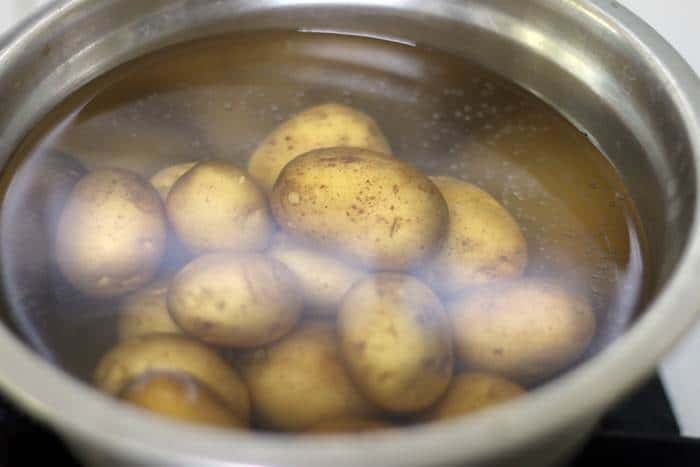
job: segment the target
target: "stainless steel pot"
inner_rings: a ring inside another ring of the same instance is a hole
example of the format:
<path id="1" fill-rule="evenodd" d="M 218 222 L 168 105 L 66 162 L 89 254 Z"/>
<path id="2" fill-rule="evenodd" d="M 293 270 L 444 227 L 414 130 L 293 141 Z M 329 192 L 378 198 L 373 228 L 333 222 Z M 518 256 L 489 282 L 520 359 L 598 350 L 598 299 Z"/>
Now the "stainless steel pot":
<path id="1" fill-rule="evenodd" d="M 150 0 L 144 3 L 128 0 L 68 0 L 51 5 L 11 34 L 0 48 L 0 156 L 5 162 L 26 131 L 57 103 L 86 82 L 128 60 L 167 45 L 227 31 L 276 28 L 335 31 L 392 38 L 421 43 L 463 55 L 515 81 L 552 104 L 589 134 L 618 167 L 640 209 L 652 252 L 654 299 L 628 332 L 599 356 L 525 398 L 460 421 L 411 428 L 394 433 L 312 440 L 273 435 L 232 433 L 169 423 L 125 407 L 74 380 L 36 355 L 7 326 L 0 326 L 0 384 L 25 410 L 55 429 L 74 447 L 76 454 L 94 465 L 200 466 L 249 465 L 294 466 L 549 465 L 561 462 L 584 440 L 602 413 L 647 376 L 662 356 L 692 324 L 700 307 L 700 243 L 697 184 L 700 167 L 700 83 L 683 61 L 655 32 L 612 0 L 548 0 Z"/>

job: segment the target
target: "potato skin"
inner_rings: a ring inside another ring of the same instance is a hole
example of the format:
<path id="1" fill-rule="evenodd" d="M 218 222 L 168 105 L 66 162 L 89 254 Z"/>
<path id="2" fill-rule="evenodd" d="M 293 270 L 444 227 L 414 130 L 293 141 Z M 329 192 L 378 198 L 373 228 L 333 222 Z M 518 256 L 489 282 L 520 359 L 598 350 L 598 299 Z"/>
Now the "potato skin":
<path id="1" fill-rule="evenodd" d="M 447 230 L 448 212 L 446 202 L 436 186 L 424 175 L 405 163 L 367 150 L 355 148 L 332 148 L 313 151 L 298 157 L 285 166 L 272 192 L 271 205 L 273 213 L 279 224 L 291 237 L 311 242 L 327 250 L 343 254 L 371 269 L 402 271 L 418 266 L 439 247 Z"/>
<path id="2" fill-rule="evenodd" d="M 183 336 L 169 335 L 151 335 L 121 342 L 106 354 L 98 364 L 94 374 L 93 381 L 96 387 L 112 395 L 118 395 L 135 379 L 149 372 L 156 371 L 171 371 L 187 373 L 203 383 L 228 405 L 235 416 L 244 423 L 248 423 L 250 412 L 250 397 L 247 388 L 235 370 L 226 363 L 215 351 L 203 344 Z"/>
<path id="3" fill-rule="evenodd" d="M 276 340 L 290 331 L 296 324 L 302 312 L 303 303 L 298 291 L 299 285 L 293 273 L 279 261 L 257 254 L 214 253 L 198 257 L 183 268 L 173 279 L 167 293 L 168 308 L 175 322 L 187 332 L 206 342 L 220 346 L 240 348 L 260 346 Z"/>
<path id="4" fill-rule="evenodd" d="M 465 415 L 495 405 L 502 403 L 520 396 L 526 393 L 524 388 L 506 379 L 496 375 L 479 372 L 469 372 L 455 376 L 450 384 L 444 397 L 429 411 L 428 420 L 441 420 Z"/>
<path id="5" fill-rule="evenodd" d="M 144 285 L 153 277 L 162 259 L 165 250 L 167 226 L 162 204 L 157 193 L 148 182 L 133 173 L 119 169 L 108 169 L 93 172 L 82 178 L 73 189 L 59 218 L 56 235 L 55 252 L 58 265 L 62 273 L 73 286 L 87 295 L 98 297 L 111 297 L 135 290 Z"/>
<path id="6" fill-rule="evenodd" d="M 313 434 L 355 433 L 360 432 L 378 431 L 391 428 L 391 425 L 379 419 L 366 417 L 349 417 L 323 421 L 310 428 L 306 433 Z"/>
<path id="7" fill-rule="evenodd" d="M 297 278 L 304 296 L 307 312 L 320 317 L 334 315 L 343 297 L 353 284 L 365 276 L 365 271 L 339 259 L 289 239 L 285 234 L 279 233 L 273 239 L 271 248 L 267 251 L 267 255 L 279 261 L 288 267 Z"/>
<path id="8" fill-rule="evenodd" d="M 570 292 L 556 282 L 535 278 L 530 278 L 493 286 L 456 299 L 448 307 L 453 323 L 458 354 L 466 366 L 475 369 L 494 373 L 524 384 L 534 383 L 547 378 L 571 363 L 584 352 L 595 332 L 596 318 L 587 300 Z"/>
<path id="9" fill-rule="evenodd" d="M 221 399 L 207 387 L 188 374 L 175 372 L 154 372 L 142 375 L 126 386 L 120 397 L 124 400 L 132 404 L 171 418 L 192 423 L 229 428 L 246 428 L 245 424 L 238 419 Z"/>
<path id="10" fill-rule="evenodd" d="M 304 110 L 283 123 L 269 134 L 260 144 L 251 157 L 248 164 L 248 170 L 252 177 L 267 191 L 271 190 L 284 166 L 296 157 L 312 150 L 340 146 L 364 148 L 387 155 L 391 154 L 391 149 L 376 123 L 371 117 L 359 111 L 337 103 L 327 103 Z"/>
<path id="11" fill-rule="evenodd" d="M 448 231 L 442 247 L 426 268 L 425 277 L 434 289 L 446 294 L 454 294 L 464 289 L 495 281 L 515 278 L 521 275 L 527 263 L 527 245 L 518 225 L 509 213 L 490 195 L 476 186 L 451 177 L 430 177 L 447 201 L 450 217 Z"/>
<path id="12" fill-rule="evenodd" d="M 396 413 L 410 413 L 425 409 L 436 401 L 446 390 L 452 374 L 453 362 L 452 339 L 448 318 L 439 300 L 429 288 L 417 279 L 407 275 L 384 273 L 366 279 L 356 284 L 344 298 L 338 316 L 338 329 L 341 352 L 353 379 L 366 397 L 383 409 Z"/>
<path id="13" fill-rule="evenodd" d="M 184 162 L 186 163 L 177 164 L 166 167 L 160 170 L 150 178 L 150 182 L 158 192 L 163 202 L 166 202 L 169 193 L 172 187 L 177 181 L 182 176 L 197 164 L 197 162 Z"/>
<path id="14" fill-rule="evenodd" d="M 173 320 L 168 312 L 167 301 L 167 291 L 170 280 L 159 280 L 146 287 L 124 297 L 119 306 L 118 337 L 120 341 L 155 334 L 183 334 L 182 330 Z"/>
<path id="15" fill-rule="evenodd" d="M 181 242 L 193 253 L 198 254 L 220 250 L 241 251 L 260 251 L 267 247 L 274 225 L 270 216 L 265 195 L 250 178 L 247 174 L 228 162 L 214 160 L 199 163 L 188 171 L 175 182 L 167 198 L 166 206 L 169 219 Z"/>
<path id="16" fill-rule="evenodd" d="M 242 374 L 251 392 L 254 412 L 259 422 L 265 427 L 290 431 L 303 431 L 322 421 L 347 417 L 359 417 L 372 415 L 376 410 L 361 395 L 348 376 L 338 351 L 334 327 L 331 323 L 310 321 L 302 325 L 290 334 L 268 347 L 250 352 L 239 363 Z"/>

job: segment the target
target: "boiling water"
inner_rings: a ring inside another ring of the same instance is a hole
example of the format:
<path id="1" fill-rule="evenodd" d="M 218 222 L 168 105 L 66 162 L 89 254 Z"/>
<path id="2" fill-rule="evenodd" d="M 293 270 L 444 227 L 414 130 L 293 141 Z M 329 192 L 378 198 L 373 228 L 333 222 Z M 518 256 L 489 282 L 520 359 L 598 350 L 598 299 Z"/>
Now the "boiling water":
<path id="1" fill-rule="evenodd" d="M 517 220 L 528 243 L 529 261 L 525 275 L 552 276 L 591 299 L 599 321 L 598 334 L 588 353 L 592 354 L 624 330 L 642 304 L 645 279 L 643 238 L 633 204 L 612 165 L 581 132 L 535 96 L 478 66 L 439 51 L 372 39 L 326 34 L 288 32 L 251 34 L 217 38 L 174 47 L 127 64 L 91 83 L 62 103 L 29 135 L 4 174 L 3 234 L 4 282 L 7 300 L 19 329 L 41 353 L 78 377 L 89 378 L 98 360 L 115 342 L 115 317 L 118 300 L 94 300 L 82 296 L 63 280 L 52 258 L 52 235 L 56 218 L 71 186 L 85 171 L 101 167 L 122 167 L 148 177 L 163 167 L 180 162 L 212 158 L 226 159 L 243 168 L 256 145 L 279 123 L 309 106 L 334 100 L 371 114 L 386 135 L 395 155 L 429 174 L 448 174 L 476 184 L 495 196 Z"/>

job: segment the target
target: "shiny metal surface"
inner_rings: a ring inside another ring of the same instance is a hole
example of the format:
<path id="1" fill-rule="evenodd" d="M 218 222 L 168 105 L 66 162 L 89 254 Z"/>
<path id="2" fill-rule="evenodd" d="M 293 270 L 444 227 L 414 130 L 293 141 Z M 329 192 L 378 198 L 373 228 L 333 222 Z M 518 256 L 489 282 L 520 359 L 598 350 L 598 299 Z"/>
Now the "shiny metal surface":
<path id="1" fill-rule="evenodd" d="M 17 29 L 0 47 L 0 160 L 4 163 L 29 128 L 63 98 L 94 77 L 130 59 L 173 43 L 223 32 L 248 29 L 286 28 L 371 35 L 428 45 L 461 54 L 523 85 L 548 101 L 588 133 L 618 167 L 639 207 L 653 254 L 655 298 L 631 330 L 600 355 L 528 397 L 460 421 L 406 429 L 400 432 L 317 440 L 258 434 L 239 434 L 169 423 L 124 407 L 42 361 L 5 326 L 0 326 L 0 386 L 27 410 L 62 433 L 84 459 L 94 465 L 213 466 L 236 465 L 350 466 L 489 465 L 551 465 L 565 459 L 583 440 L 603 411 L 646 377 L 658 361 L 695 319 L 699 311 L 700 237 L 697 224 L 699 209 L 697 183 L 700 167 L 700 84 L 688 66 L 656 33 L 615 2 L 607 0 L 447 0 L 426 2 L 419 0 L 152 0 L 148 2 L 74 0 L 57 2 Z"/>

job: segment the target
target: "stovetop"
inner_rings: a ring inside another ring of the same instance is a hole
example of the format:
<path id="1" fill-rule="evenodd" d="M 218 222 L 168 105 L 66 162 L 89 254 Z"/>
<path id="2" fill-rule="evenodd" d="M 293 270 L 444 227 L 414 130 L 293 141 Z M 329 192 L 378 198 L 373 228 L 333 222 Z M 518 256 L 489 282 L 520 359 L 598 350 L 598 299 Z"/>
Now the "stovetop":
<path id="1" fill-rule="evenodd" d="M 597 467 L 603 465 L 645 467 L 674 466 L 672 467 L 700 466 L 700 440 L 680 437 L 679 428 L 660 380 L 656 376 L 644 387 L 613 410 L 604 418 L 595 435 L 570 467 Z M 78 463 L 56 436 L 14 408 L 6 401 L 0 399 L 0 467 L 14 467 L 24 465 L 43 465 L 49 458 L 55 466 L 78 467 Z"/>

